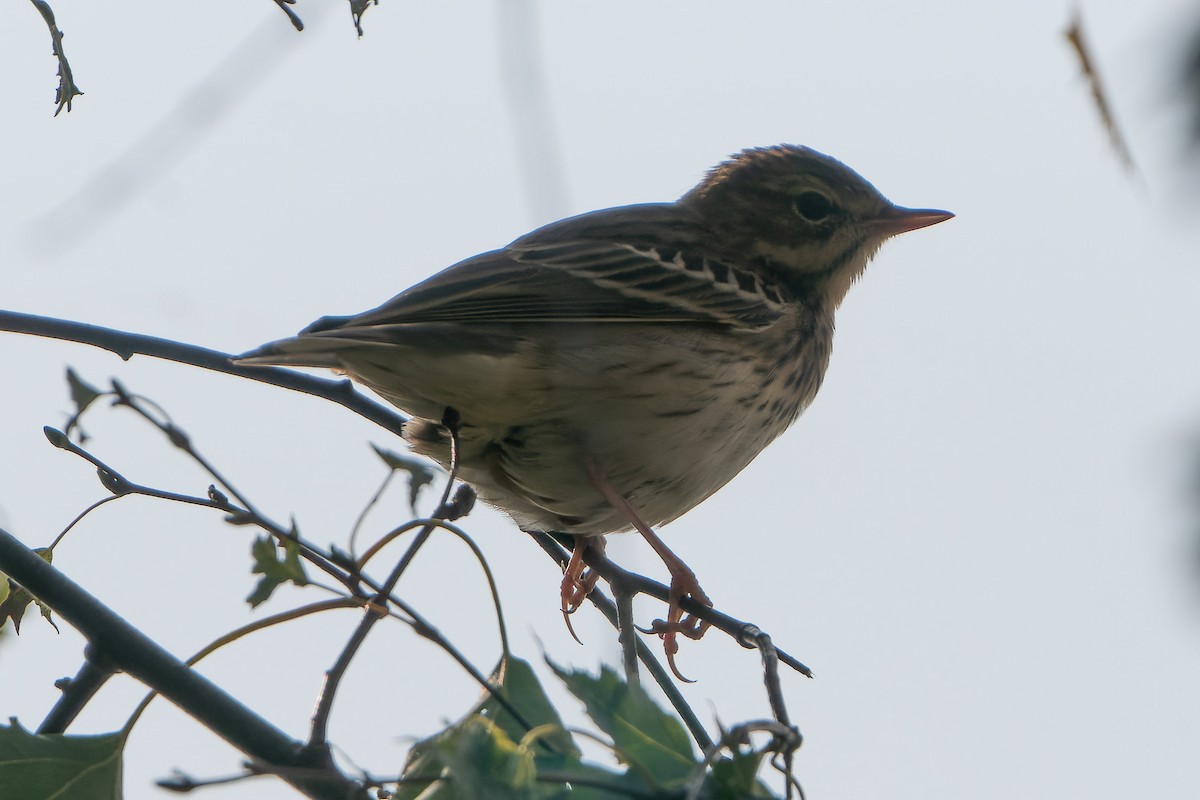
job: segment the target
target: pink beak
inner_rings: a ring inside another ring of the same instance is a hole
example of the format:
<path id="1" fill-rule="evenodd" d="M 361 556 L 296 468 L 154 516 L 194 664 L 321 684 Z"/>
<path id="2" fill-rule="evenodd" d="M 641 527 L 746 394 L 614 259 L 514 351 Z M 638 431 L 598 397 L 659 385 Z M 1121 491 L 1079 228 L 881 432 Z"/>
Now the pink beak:
<path id="1" fill-rule="evenodd" d="M 893 205 L 886 209 L 869 224 L 876 231 L 886 236 L 891 236 L 929 226 L 945 221 L 954 217 L 953 213 L 941 210 L 929 209 L 913 209 Z"/>

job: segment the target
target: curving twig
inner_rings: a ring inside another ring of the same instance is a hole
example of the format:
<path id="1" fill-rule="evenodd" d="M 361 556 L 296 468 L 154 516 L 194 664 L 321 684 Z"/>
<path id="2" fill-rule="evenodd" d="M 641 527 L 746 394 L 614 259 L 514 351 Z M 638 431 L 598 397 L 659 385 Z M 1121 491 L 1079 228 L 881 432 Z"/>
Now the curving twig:
<path id="1" fill-rule="evenodd" d="M 84 94 L 74 82 L 72 70 L 64 52 L 62 42 L 64 35 L 57 25 L 53 11 L 45 0 L 30 0 L 44 20 L 49 30 L 52 40 L 52 52 L 58 62 L 58 70 L 59 84 L 56 90 L 55 102 L 56 108 L 54 116 L 58 116 L 64 107 L 70 112 L 73 98 Z"/>

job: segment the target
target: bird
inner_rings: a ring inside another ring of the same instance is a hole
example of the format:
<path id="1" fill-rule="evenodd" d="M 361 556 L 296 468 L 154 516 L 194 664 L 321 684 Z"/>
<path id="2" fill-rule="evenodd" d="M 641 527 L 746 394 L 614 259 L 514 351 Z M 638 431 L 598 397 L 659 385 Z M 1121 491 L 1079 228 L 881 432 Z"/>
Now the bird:
<path id="1" fill-rule="evenodd" d="M 573 534 L 575 544 L 559 590 L 564 617 L 575 611 L 598 580 L 583 563 L 589 548 L 601 549 L 606 535 L 637 529 L 659 556 L 671 575 L 667 617 L 650 628 L 661 636 L 673 671 L 678 635 L 699 639 L 707 625 L 681 611 L 683 598 L 712 606 L 692 572 L 656 532 L 721 489 L 794 422 L 817 396 L 831 357 L 835 311 L 886 239 L 953 218 L 948 211 L 896 206 L 850 167 L 806 146 L 783 144 L 742 150 L 711 169 L 697 185 L 673 202 L 643 203 L 589 212 L 540 227 L 501 248 L 465 259 L 402 292 L 373 310 L 351 316 L 321 318 L 293 337 L 272 342 L 236 358 L 238 364 L 333 369 L 364 385 L 411 416 L 402 433 L 412 450 L 449 468 L 452 460 L 447 411 L 455 421 L 455 469 L 483 501 L 507 513 L 522 530 Z"/>

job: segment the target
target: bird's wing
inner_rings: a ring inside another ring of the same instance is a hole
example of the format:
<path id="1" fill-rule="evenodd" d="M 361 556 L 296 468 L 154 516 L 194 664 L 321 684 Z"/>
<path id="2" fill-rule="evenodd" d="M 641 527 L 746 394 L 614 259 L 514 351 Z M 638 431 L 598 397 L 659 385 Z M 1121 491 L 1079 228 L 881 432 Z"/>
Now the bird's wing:
<path id="1" fill-rule="evenodd" d="M 678 221 L 647 219 L 644 213 L 628 220 L 629 208 L 580 216 L 536 231 L 503 249 L 465 260 L 402 293 L 378 308 L 350 318 L 324 318 L 302 333 L 370 339 L 385 326 L 431 323 L 487 324 L 572 323 L 677 323 L 716 324 L 749 330 L 769 326 L 780 318 L 785 307 L 778 289 L 751 272 L 698 254 L 693 237 L 681 236 Z M 628 228 L 631 235 L 623 238 L 621 229 Z"/>

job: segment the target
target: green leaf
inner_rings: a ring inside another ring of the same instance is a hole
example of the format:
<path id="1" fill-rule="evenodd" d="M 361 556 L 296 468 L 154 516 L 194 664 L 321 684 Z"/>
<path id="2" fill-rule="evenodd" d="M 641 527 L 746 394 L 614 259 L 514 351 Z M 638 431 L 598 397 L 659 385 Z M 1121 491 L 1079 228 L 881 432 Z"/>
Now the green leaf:
<path id="1" fill-rule="evenodd" d="M 741 800 L 745 798 L 769 798 L 774 797 L 769 789 L 756 777 L 766 752 L 750 750 L 744 751 L 739 750 L 730 757 L 722 759 L 713 764 L 707 781 L 710 791 L 709 796 L 714 800 Z"/>
<path id="2" fill-rule="evenodd" d="M 254 562 L 252 573 L 262 575 L 252 593 L 247 597 L 247 601 L 252 607 L 256 607 L 267 600 L 279 585 L 290 582 L 298 586 L 308 585 L 307 577 L 299 557 L 299 546 L 295 541 L 287 540 L 282 544 L 283 554 L 280 558 L 275 538 L 265 535 L 255 539 L 252 545 L 252 555 Z"/>
<path id="3" fill-rule="evenodd" d="M 528 731 L 489 691 L 463 719 L 443 731 L 417 743 L 411 748 L 403 774 L 405 778 L 415 782 L 403 784 L 396 795 L 396 800 L 410 800 L 419 796 L 424 800 L 450 800 L 454 798 L 471 798 L 470 794 L 459 794 L 457 788 L 461 785 L 453 780 L 456 771 L 453 748 L 468 742 L 457 738 L 460 730 L 483 722 L 495 729 L 491 735 L 514 747 L 525 739 Z M 553 707 L 527 661 L 510 657 L 502 660 L 493 671 L 490 678 L 531 728 L 547 727 L 552 729 L 539 737 L 544 744 L 528 743 L 528 751 L 538 764 L 544 759 L 557 768 L 578 765 L 579 749 L 569 734 L 563 728 L 561 719 Z M 431 787 L 417 778 L 433 778 L 444 775 L 449 779 Z M 467 781 L 479 778 L 477 771 L 473 770 Z M 521 797 L 526 795 L 517 792 L 506 796 Z M 446 744 L 444 740 L 451 740 L 459 744 Z"/>
<path id="4" fill-rule="evenodd" d="M 0 725 L 0 785 L 3 797 L 24 800 L 119 800 L 122 796 L 121 784 L 123 736 L 118 733 L 91 736 L 30 734 L 12 718 L 11 725 Z"/>
<path id="5" fill-rule="evenodd" d="M 549 700 L 529 663 L 522 659 L 510 657 L 501 660 L 490 677 L 492 683 L 499 686 L 505 697 L 515 708 L 531 729 L 549 725 L 556 730 L 543 736 L 542 741 L 552 749 L 562 755 L 578 759 L 580 750 L 564 727 L 561 718 Z M 472 713 L 489 718 L 511 739 L 520 742 L 528 731 L 491 693 L 486 693 L 484 698 Z"/>
<path id="6" fill-rule="evenodd" d="M 414 510 L 421 490 L 436 478 L 438 471 L 427 461 L 418 457 L 389 450 L 378 446 L 372 443 L 371 447 L 390 469 L 408 473 L 409 479 L 409 498 L 410 508 Z"/>
<path id="7" fill-rule="evenodd" d="M 477 716 L 470 717 L 414 745 L 402 774 L 403 781 L 395 795 L 395 800 L 484 800 L 534 799 L 534 769 L 532 753 L 514 742 L 496 724 Z"/>
<path id="8" fill-rule="evenodd" d="M 29 592 L 0 572 L 0 581 L 3 585 L 3 590 L 0 594 L 0 627 L 7 618 L 12 620 L 14 631 L 19 634 L 21 622 L 29 604 L 33 603 L 37 605 L 43 618 L 58 632 L 57 626 L 52 617 L 52 611 L 49 606 L 32 596 Z M 32 552 L 44 559 L 48 563 L 52 563 L 53 551 L 49 548 L 34 548 Z"/>
<path id="9" fill-rule="evenodd" d="M 515 744 L 497 725 L 475 716 L 451 731 L 449 735 L 439 739 L 436 746 L 441 760 L 452 777 L 454 791 L 457 796 L 479 800 L 505 800 L 509 798 L 535 799 L 535 769 L 532 751 Z"/>
<path id="10" fill-rule="evenodd" d="M 547 659 L 547 663 L 555 671 L 571 693 L 584 703 L 588 715 L 598 727 L 612 738 L 615 749 L 627 762 L 646 772 L 662 787 L 679 788 L 684 784 L 697 764 L 691 742 L 682 724 L 659 708 L 639 685 L 628 685 L 612 670 L 604 666 L 598 678 L 581 671 L 567 671 Z"/>

